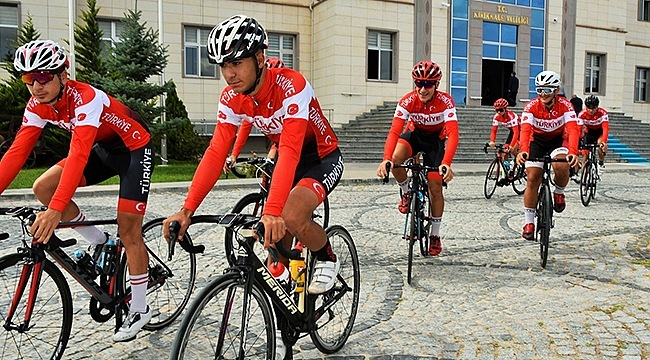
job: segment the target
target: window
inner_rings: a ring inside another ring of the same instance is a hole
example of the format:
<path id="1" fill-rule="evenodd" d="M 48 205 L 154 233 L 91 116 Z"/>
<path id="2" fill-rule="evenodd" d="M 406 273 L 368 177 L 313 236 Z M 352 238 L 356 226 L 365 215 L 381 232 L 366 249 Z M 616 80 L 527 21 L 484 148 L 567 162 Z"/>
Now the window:
<path id="1" fill-rule="evenodd" d="M 644 21 L 650 21 L 650 0 L 639 0 L 639 20 Z"/>
<path id="2" fill-rule="evenodd" d="M 17 5 L 0 4 L 0 59 L 4 59 L 8 57 L 13 58 L 12 53 L 13 48 L 17 40 L 18 28 L 18 10 Z"/>
<path id="3" fill-rule="evenodd" d="M 635 87 L 634 102 L 650 102 L 649 95 L 649 89 L 648 85 L 650 70 L 649 68 L 636 68 L 635 83 Z"/>
<path id="4" fill-rule="evenodd" d="M 394 42 L 395 33 L 391 33 L 375 31 L 369 31 L 367 44 L 368 46 L 368 50 L 367 59 L 368 57 L 367 78 L 370 80 L 381 80 L 388 81 L 393 80 L 393 74 L 394 54 L 395 52 L 393 47 Z"/>
<path id="5" fill-rule="evenodd" d="M 276 57 L 282 59 L 286 67 L 296 69 L 295 59 L 296 57 L 296 51 L 295 47 L 296 41 L 296 36 L 292 35 L 272 33 L 268 33 L 269 48 L 266 52 L 267 57 Z"/>
<path id="6" fill-rule="evenodd" d="M 604 94 L 605 64 L 605 55 L 601 54 L 587 53 L 586 59 L 585 76 L 585 94 Z"/>
<path id="7" fill-rule="evenodd" d="M 106 20 L 98 19 L 98 24 L 101 31 L 102 29 L 103 35 L 101 40 L 101 44 L 102 54 L 106 57 L 108 57 L 115 46 L 115 44 L 121 42 L 120 34 L 123 29 L 123 23 L 119 20 Z"/>
<path id="8" fill-rule="evenodd" d="M 184 29 L 184 54 L 185 66 L 184 75 L 191 77 L 198 77 L 217 78 L 217 74 L 216 65 L 209 62 L 207 51 L 207 41 L 211 28 L 203 28 L 187 26 Z"/>

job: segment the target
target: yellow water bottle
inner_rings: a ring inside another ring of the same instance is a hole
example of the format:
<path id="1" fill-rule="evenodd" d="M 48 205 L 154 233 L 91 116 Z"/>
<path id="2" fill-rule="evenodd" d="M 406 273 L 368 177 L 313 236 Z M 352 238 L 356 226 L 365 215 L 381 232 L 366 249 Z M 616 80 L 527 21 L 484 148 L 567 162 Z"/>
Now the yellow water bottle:
<path id="1" fill-rule="evenodd" d="M 305 282 L 305 269 L 306 265 L 303 257 L 297 260 L 290 260 L 290 266 L 291 276 L 295 283 L 295 293 L 300 293 L 304 292 Z M 298 240 L 293 248 L 297 250 L 302 253 L 303 247 L 301 243 Z"/>

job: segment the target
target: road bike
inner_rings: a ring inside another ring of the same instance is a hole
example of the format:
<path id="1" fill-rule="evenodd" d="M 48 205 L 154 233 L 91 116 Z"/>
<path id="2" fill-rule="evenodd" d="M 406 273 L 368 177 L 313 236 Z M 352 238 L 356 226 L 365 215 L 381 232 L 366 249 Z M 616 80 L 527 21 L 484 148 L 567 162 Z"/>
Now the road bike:
<path id="1" fill-rule="evenodd" d="M 63 240 L 54 233 L 46 245 L 36 242 L 28 230 L 37 213 L 46 208 L 17 207 L 0 209 L 0 215 L 12 216 L 20 221 L 22 230 L 21 245 L 16 253 L 0 257 L 0 316 L 3 332 L 0 336 L 0 359 L 61 359 L 67 346 L 71 333 L 73 317 L 73 300 L 68 281 L 59 268 L 63 269 L 90 294 L 89 313 L 94 320 L 103 324 L 115 316 L 115 332 L 120 328 L 126 315 L 131 296 L 130 282 L 126 254 L 119 238 L 114 239 L 116 243 L 103 245 L 100 268 L 87 252 L 77 260 L 69 256 L 66 249 L 76 244 L 76 239 Z M 183 245 L 187 251 L 171 261 L 162 261 L 162 254 L 168 246 L 162 234 L 162 219 L 157 219 L 143 225 L 143 236 L 149 259 L 147 296 L 148 304 L 154 314 L 152 320 L 143 327 L 147 330 L 158 330 L 171 324 L 181 313 L 188 302 L 195 280 L 195 254 L 204 250 L 200 247 L 193 247 L 189 236 Z M 61 222 L 56 229 L 67 229 L 80 226 L 117 225 L 117 219 L 76 222 Z M 6 240 L 11 236 L 5 232 L 0 234 L 0 240 Z"/>
<path id="2" fill-rule="evenodd" d="M 527 183 L 527 178 L 524 166 L 517 165 L 514 160 L 510 162 L 510 169 L 504 163 L 504 158 L 509 152 L 504 150 L 504 144 L 495 144 L 495 156 L 488 168 L 485 179 L 484 186 L 484 194 L 486 199 L 490 199 L 494 193 L 497 186 L 500 187 L 511 185 L 516 194 L 520 195 L 524 194 Z M 487 154 L 489 145 L 486 143 L 482 150 Z"/>
<path id="3" fill-rule="evenodd" d="M 600 180 L 600 176 L 598 168 L 598 151 L 599 145 L 594 143 L 595 144 L 588 144 L 581 146 L 581 149 L 587 149 L 589 152 L 585 162 L 581 170 L 579 189 L 580 193 L 581 202 L 584 207 L 588 206 L 591 200 L 595 198 L 597 186 L 597 184 Z"/>
<path id="4" fill-rule="evenodd" d="M 550 231 L 554 227 L 553 212 L 553 200 L 551 188 L 552 183 L 551 174 L 551 163 L 556 162 L 566 162 L 566 159 L 556 159 L 547 154 L 540 158 L 535 158 L 527 159 L 527 161 L 543 163 L 543 175 L 541 184 L 538 193 L 538 199 L 535 212 L 536 223 L 535 234 L 535 240 L 540 244 L 540 264 L 542 268 L 546 267 L 549 247 Z"/>
<path id="5" fill-rule="evenodd" d="M 238 158 L 236 164 L 231 168 L 233 169 L 239 164 L 243 163 L 254 167 L 256 176 L 259 180 L 260 190 L 246 195 L 236 203 L 231 212 L 234 213 L 242 213 L 254 216 L 261 216 L 264 205 L 268 196 L 275 162 L 271 159 L 254 156 L 249 158 Z M 329 225 L 330 212 L 329 201 L 326 197 L 325 199 L 314 211 L 311 218 L 325 228 Z M 234 264 L 235 255 L 233 249 L 235 243 L 232 231 L 226 227 L 225 246 L 225 250 L 231 265 Z"/>
<path id="6" fill-rule="evenodd" d="M 192 223 L 216 223 L 231 230 L 237 245 L 235 264 L 226 269 L 223 275 L 210 282 L 194 299 L 185 314 L 173 344 L 170 359 L 275 359 L 276 339 L 275 331 L 279 329 L 287 349 L 286 359 L 292 359 L 292 347 L 299 338 L 309 335 L 315 346 L 324 353 L 335 353 L 344 346 L 352 330 L 359 305 L 360 279 L 359 262 L 355 244 L 345 227 L 335 225 L 327 228 L 326 233 L 341 266 L 334 287 L 325 293 L 317 295 L 308 293 L 307 281 L 302 291 L 291 285 L 285 286 L 274 278 L 266 267 L 266 257 L 260 258 L 253 247 L 261 247 L 263 230 L 259 225 L 259 217 L 232 213 L 223 215 L 206 215 L 192 217 Z M 281 255 L 293 260 L 304 259 L 306 268 L 298 274 L 310 278 L 315 259 L 305 248 L 303 252 L 283 250 L 279 242 L 277 248 Z M 273 250 L 269 250 L 271 258 L 277 261 L 277 255 Z M 172 232 L 179 228 L 170 223 Z M 259 241 L 252 235 L 256 231 Z"/>
<path id="7" fill-rule="evenodd" d="M 430 172 L 438 172 L 439 168 L 423 165 L 422 153 L 408 159 L 402 164 L 393 164 L 393 168 L 402 168 L 407 169 L 409 180 L 409 199 L 407 215 L 405 221 L 403 237 L 408 243 L 407 283 L 411 284 L 412 277 L 413 253 L 413 248 L 418 241 L 420 252 L 423 257 L 429 256 L 430 229 L 432 225 L 433 217 L 431 210 L 430 196 L 428 186 L 427 174 Z M 387 173 L 390 169 L 390 163 L 387 163 Z M 384 183 L 388 182 L 388 177 L 384 177 Z M 443 181 L 443 186 L 447 186 Z"/>

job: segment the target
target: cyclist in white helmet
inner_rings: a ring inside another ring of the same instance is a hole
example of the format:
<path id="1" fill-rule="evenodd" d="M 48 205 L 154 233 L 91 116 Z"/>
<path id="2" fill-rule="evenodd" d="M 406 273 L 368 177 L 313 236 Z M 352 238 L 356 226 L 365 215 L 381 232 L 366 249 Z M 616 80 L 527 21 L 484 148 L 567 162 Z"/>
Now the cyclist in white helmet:
<path id="1" fill-rule="evenodd" d="M 536 90 L 538 97 L 530 101 L 525 105 L 521 118 L 520 141 L 520 152 L 517 156 L 517 162 L 521 165 L 526 165 L 527 185 L 524 195 L 524 208 L 525 220 L 522 237 L 528 240 L 535 240 L 534 219 L 539 187 L 542 179 L 542 162 L 525 161 L 530 158 L 540 158 L 547 154 L 557 154 L 556 158 L 567 158 L 568 163 L 558 162 L 552 164 L 555 176 L 553 181 L 556 185 L 553 194 L 554 210 L 559 213 L 563 211 L 566 206 L 564 190 L 569 181 L 569 166 L 576 167 L 578 160 L 578 144 L 580 128 L 578 124 L 576 115 L 569 100 L 559 95 L 561 84 L 560 76 L 552 71 L 542 71 L 535 78 Z"/>
<path id="2" fill-rule="evenodd" d="M 182 225 L 178 237 L 179 241 L 190 223 L 190 218 L 217 181 L 223 167 L 239 126 L 246 122 L 251 123 L 278 146 L 278 156 L 266 204 L 263 209 L 261 220 L 265 228 L 265 248 L 281 240 L 287 249 L 293 235 L 311 250 L 316 259 L 314 274 L 307 291 L 312 294 L 321 294 L 334 286 L 341 263 L 333 251 L 323 228 L 312 220 L 311 214 L 340 181 L 344 167 L 336 136 L 324 115 L 312 87 L 303 75 L 290 68 L 270 68 L 265 65 L 264 50 L 268 47 L 266 33 L 262 26 L 253 18 L 242 15 L 235 15 L 213 28 L 208 37 L 207 47 L 209 58 L 220 66 L 222 77 L 228 84 L 221 93 L 217 114 L 217 123 L 213 137 L 196 171 L 182 209 L 165 220 L 165 236 L 169 238 L 168 224 L 175 219 Z M 281 340 L 276 353 L 283 356 L 286 350 Z M 287 259 L 281 258 L 282 263 L 288 264 Z"/>
<path id="3" fill-rule="evenodd" d="M 16 49 L 14 61 L 14 68 L 21 73 L 23 81 L 32 95 L 26 106 L 22 124 L 11 146 L 0 162 L 0 194 L 5 190 L 18 173 L 46 125 L 52 124 L 72 132 L 69 155 L 44 173 L 33 183 L 33 191 L 39 201 L 48 206 L 47 211 L 39 212 L 30 230 L 39 243 L 47 243 L 59 221 L 82 221 L 86 219 L 72 198 L 77 187 L 96 184 L 116 175 L 120 175 L 120 185 L 117 215 L 120 239 L 126 250 L 132 290 L 132 299 L 128 315 L 123 325 L 113 337 L 114 341 L 127 341 L 135 339 L 137 332 L 153 317 L 153 311 L 147 306 L 146 295 L 148 279 L 148 257 L 142 236 L 142 226 L 149 190 L 149 181 L 153 168 L 153 150 L 149 131 L 137 113 L 104 92 L 88 84 L 69 79 L 67 71 L 68 61 L 64 49 L 58 44 L 49 40 L 34 40 Z M 75 227 L 76 231 L 89 241 L 94 250 L 94 259 L 98 259 L 104 244 L 109 236 L 95 227 Z"/>

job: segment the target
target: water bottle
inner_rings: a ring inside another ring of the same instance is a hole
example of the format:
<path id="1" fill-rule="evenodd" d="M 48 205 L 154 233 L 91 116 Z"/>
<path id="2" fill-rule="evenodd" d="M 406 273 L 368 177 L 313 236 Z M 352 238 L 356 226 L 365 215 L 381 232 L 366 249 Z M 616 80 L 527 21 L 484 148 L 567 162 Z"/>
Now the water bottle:
<path id="1" fill-rule="evenodd" d="M 117 254 L 117 248 L 116 243 L 114 239 L 109 237 L 108 241 L 103 245 L 102 253 L 101 270 L 104 274 L 108 275 L 114 272 L 115 268 L 115 261 Z"/>
<path id="2" fill-rule="evenodd" d="M 506 171 L 509 171 L 510 169 L 510 161 L 507 161 L 507 160 L 503 162 L 504 167 Z"/>
<path id="3" fill-rule="evenodd" d="M 80 269 L 86 272 L 90 275 L 94 277 L 97 275 L 94 269 L 95 265 L 91 255 L 84 251 L 78 250 L 74 252 L 74 257 Z"/>
<path id="4" fill-rule="evenodd" d="M 304 259 L 299 259 L 295 260 L 291 259 L 290 262 L 291 276 L 295 284 L 295 292 L 300 293 L 304 291 L 305 283 L 305 271 L 306 265 Z M 302 253 L 303 249 L 302 244 L 298 241 L 293 249 L 297 250 Z"/>
<path id="5" fill-rule="evenodd" d="M 279 262 L 275 263 L 271 263 L 268 268 L 272 276 L 275 278 L 285 291 L 289 292 L 290 287 L 290 280 L 291 276 L 289 271 L 283 263 Z"/>

